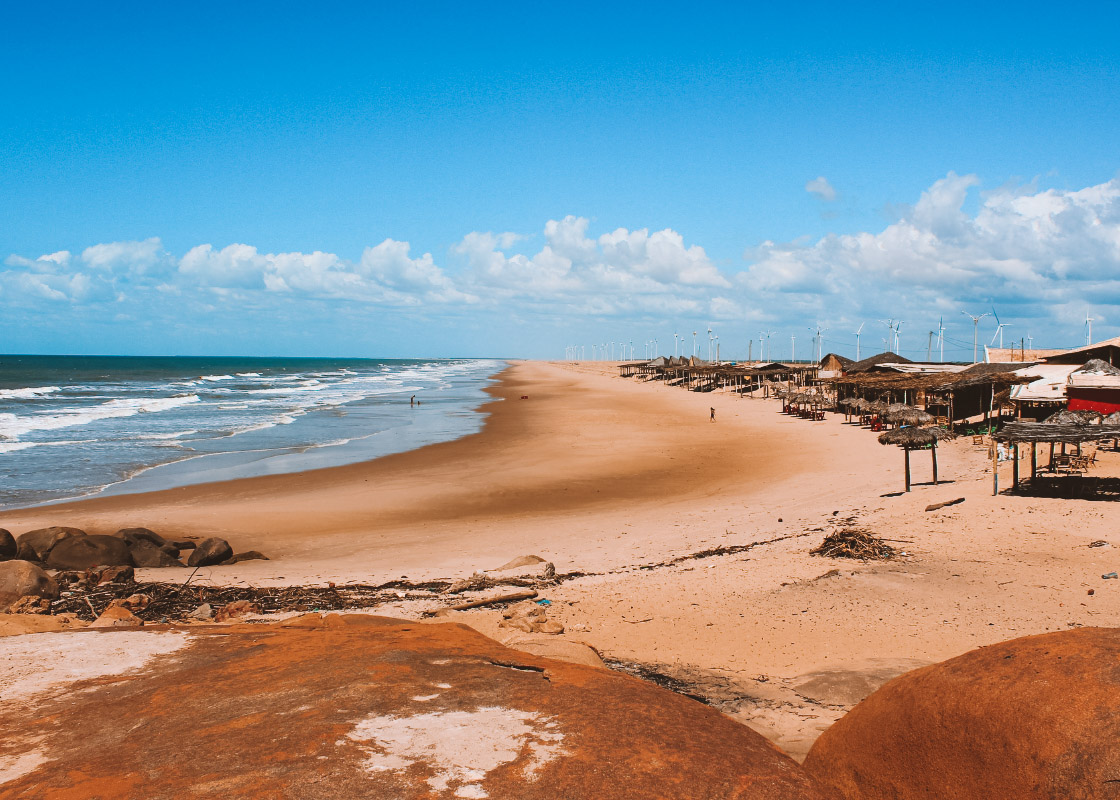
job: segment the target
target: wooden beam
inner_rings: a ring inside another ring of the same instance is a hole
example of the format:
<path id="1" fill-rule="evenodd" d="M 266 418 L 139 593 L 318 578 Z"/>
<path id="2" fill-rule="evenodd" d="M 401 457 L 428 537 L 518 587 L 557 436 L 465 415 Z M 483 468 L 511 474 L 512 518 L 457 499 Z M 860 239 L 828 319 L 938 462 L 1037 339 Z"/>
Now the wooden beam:
<path id="1" fill-rule="evenodd" d="M 911 489 L 910 460 L 910 448 L 904 448 L 905 460 L 905 491 L 910 493 Z"/>

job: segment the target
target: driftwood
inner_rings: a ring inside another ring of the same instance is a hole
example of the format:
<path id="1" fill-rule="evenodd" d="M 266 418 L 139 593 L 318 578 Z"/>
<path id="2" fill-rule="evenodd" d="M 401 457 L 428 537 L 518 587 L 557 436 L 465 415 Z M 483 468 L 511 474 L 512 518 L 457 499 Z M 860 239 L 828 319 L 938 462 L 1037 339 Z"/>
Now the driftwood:
<path id="1" fill-rule="evenodd" d="M 946 507 L 965 502 L 965 498 L 961 497 L 953 500 L 938 503 L 930 505 L 925 508 L 926 512 L 934 511 Z"/>
<path id="2" fill-rule="evenodd" d="M 446 607 L 445 610 L 456 611 L 467 610 L 494 604 L 519 601 L 536 598 L 538 593 L 535 591 L 522 591 L 458 604 Z"/>
<path id="3" fill-rule="evenodd" d="M 855 528 L 847 528 L 835 532 L 827 536 L 818 547 L 811 551 L 811 554 L 834 558 L 850 558 L 864 560 L 888 560 L 894 556 L 896 550 L 883 540 L 863 530 Z"/>

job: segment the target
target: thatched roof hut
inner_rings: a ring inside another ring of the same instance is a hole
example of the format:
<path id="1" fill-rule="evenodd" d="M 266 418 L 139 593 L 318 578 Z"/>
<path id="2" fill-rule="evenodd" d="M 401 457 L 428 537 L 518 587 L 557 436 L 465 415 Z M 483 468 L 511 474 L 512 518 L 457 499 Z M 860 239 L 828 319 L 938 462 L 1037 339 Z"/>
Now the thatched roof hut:
<path id="1" fill-rule="evenodd" d="M 1102 415 L 1097 412 L 1085 410 L 1075 411 L 1071 411 L 1066 408 L 1057 412 L 1044 420 L 1042 424 L 1055 425 L 1083 425 L 1097 423 L 1102 419 Z"/>
<path id="2" fill-rule="evenodd" d="M 911 491 L 910 450 L 931 446 L 933 477 L 933 484 L 938 485 L 938 472 L 936 450 L 937 442 L 953 438 L 954 434 L 950 430 L 939 427 L 924 427 L 910 426 L 887 431 L 878 437 L 879 443 L 885 445 L 897 445 L 904 451 L 905 473 L 905 492 Z"/>
<path id="3" fill-rule="evenodd" d="M 883 414 L 883 419 L 888 422 L 912 426 L 931 424 L 934 420 L 933 416 L 922 410 L 905 404 L 891 404 Z"/>

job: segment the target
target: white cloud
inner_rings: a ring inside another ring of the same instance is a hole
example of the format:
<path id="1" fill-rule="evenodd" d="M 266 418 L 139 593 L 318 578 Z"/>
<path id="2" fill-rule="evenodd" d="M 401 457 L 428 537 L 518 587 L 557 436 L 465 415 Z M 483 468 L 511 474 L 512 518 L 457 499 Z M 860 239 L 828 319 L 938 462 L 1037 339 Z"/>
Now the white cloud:
<path id="1" fill-rule="evenodd" d="M 87 265 L 96 269 L 145 273 L 164 260 L 160 238 L 154 237 L 141 241 L 125 241 L 94 245 L 82 251 L 81 260 Z"/>
<path id="2" fill-rule="evenodd" d="M 834 202 L 837 198 L 837 193 L 835 189 L 825 177 L 821 176 L 809 181 L 805 185 L 805 191 L 815 195 L 826 202 Z"/>

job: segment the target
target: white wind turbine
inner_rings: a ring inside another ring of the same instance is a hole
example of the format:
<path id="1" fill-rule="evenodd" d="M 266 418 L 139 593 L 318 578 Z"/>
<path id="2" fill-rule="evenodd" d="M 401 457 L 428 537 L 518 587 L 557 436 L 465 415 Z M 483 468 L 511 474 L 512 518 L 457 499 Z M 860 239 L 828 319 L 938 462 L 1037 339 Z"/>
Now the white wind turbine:
<path id="1" fill-rule="evenodd" d="M 989 315 L 988 311 L 979 316 L 972 315 L 967 312 L 962 310 L 962 314 L 972 319 L 974 323 L 974 356 L 973 363 L 977 363 L 978 353 L 978 324 L 981 319 Z"/>
<path id="2" fill-rule="evenodd" d="M 943 317 L 939 317 L 938 339 L 939 347 L 939 356 L 940 362 L 944 362 L 944 332 Z"/>
<path id="3" fill-rule="evenodd" d="M 856 361 L 860 361 L 860 335 L 865 324 L 863 321 L 855 333 L 857 349 L 857 356 Z"/>
<path id="4" fill-rule="evenodd" d="M 1092 344 L 1092 323 L 1094 320 L 1094 318 L 1089 317 L 1087 312 L 1085 320 L 1086 332 L 1086 346 Z"/>
<path id="5" fill-rule="evenodd" d="M 993 336 L 989 346 L 993 346 L 998 336 L 1000 349 L 1003 349 L 1003 329 L 1006 327 L 1010 327 L 1010 325 L 1000 322 L 998 315 L 995 311 L 994 306 L 993 307 L 992 313 L 997 324 L 997 328 L 995 333 Z"/>

